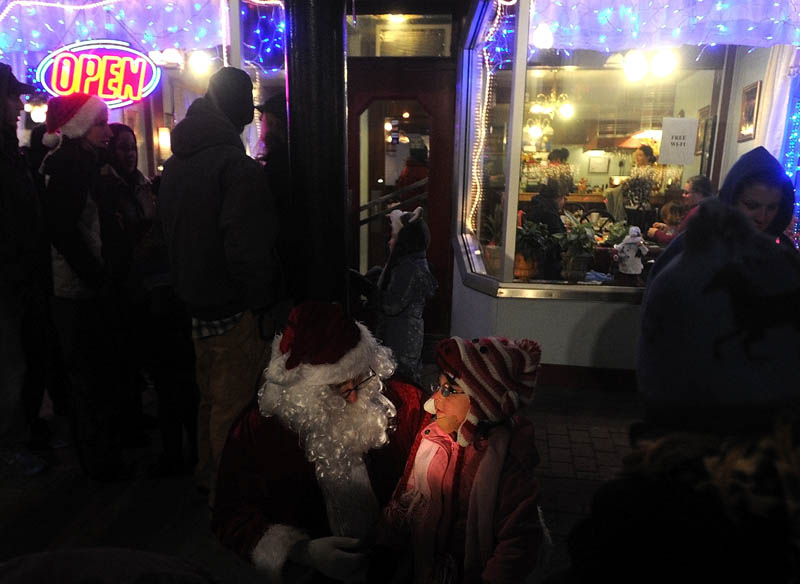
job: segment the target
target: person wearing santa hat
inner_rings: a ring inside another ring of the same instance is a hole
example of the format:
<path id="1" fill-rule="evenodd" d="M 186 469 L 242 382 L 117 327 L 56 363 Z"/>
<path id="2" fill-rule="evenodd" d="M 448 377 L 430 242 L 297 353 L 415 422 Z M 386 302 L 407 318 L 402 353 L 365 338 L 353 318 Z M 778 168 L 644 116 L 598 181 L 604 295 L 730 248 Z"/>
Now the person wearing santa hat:
<path id="1" fill-rule="evenodd" d="M 35 92 L 33 87 L 17 80 L 8 64 L 0 63 L 0 161 L 0 475 L 7 471 L 35 474 L 45 468 L 45 462 L 31 452 L 23 445 L 30 438 L 30 429 L 25 416 L 23 389 L 27 373 L 24 339 L 25 322 L 37 313 L 37 308 L 46 302 L 47 248 L 45 243 L 41 208 L 35 186 L 19 148 L 17 129 L 20 112 L 24 109 L 19 96 Z"/>
<path id="2" fill-rule="evenodd" d="M 340 305 L 309 301 L 292 310 L 286 330 L 273 339 L 272 357 L 256 400 L 231 429 L 220 463 L 212 528 L 224 544 L 252 562 L 275 582 L 293 582 L 310 576 L 311 581 L 363 580 L 367 565 L 366 548 L 381 521 L 380 507 L 388 502 L 424 414 L 419 390 L 415 386 L 397 381 L 381 381 L 391 375 L 395 366 L 390 350 L 380 345 L 365 326 L 345 315 Z"/>
<path id="3" fill-rule="evenodd" d="M 539 551 L 546 537 L 538 506 L 539 487 L 533 471 L 539 460 L 535 446 L 533 425 L 517 411 L 532 402 L 541 356 L 539 344 L 527 339 L 514 341 L 499 337 L 468 340 L 455 337 L 438 342 L 436 356 L 440 371 L 438 382 L 431 387 L 433 394 L 423 407 L 436 418 L 419 432 L 401 480 L 385 513 L 393 535 L 390 541 L 397 557 L 407 557 L 406 561 L 391 567 L 397 582 L 454 582 L 513 583 L 524 582 L 536 567 Z M 406 581 L 397 575 L 407 573 Z"/>
<path id="4" fill-rule="evenodd" d="M 123 390 L 120 384 L 122 361 L 113 330 L 119 320 L 114 298 L 111 293 L 109 273 L 104 256 L 97 186 L 100 170 L 105 162 L 105 152 L 112 134 L 108 124 L 108 108 L 98 97 L 80 93 L 50 98 L 48 102 L 46 122 L 47 131 L 42 140 L 51 150 L 42 163 L 41 171 L 45 178 L 45 210 L 52 249 L 53 293 L 53 315 L 70 384 L 73 432 L 81 466 L 88 476 L 100 480 L 115 480 L 125 475 L 119 450 L 121 441 L 120 426 L 123 414 L 120 402 Z"/>

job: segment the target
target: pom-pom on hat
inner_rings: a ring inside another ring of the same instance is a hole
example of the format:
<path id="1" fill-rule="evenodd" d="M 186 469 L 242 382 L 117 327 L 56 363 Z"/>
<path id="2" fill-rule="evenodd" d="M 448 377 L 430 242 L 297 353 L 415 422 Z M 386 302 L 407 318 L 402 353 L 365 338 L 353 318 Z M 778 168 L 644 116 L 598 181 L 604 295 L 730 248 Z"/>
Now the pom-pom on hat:
<path id="1" fill-rule="evenodd" d="M 530 339 L 512 340 L 500 337 L 489 337 L 470 341 L 457 337 L 441 340 L 437 345 L 436 354 L 438 365 L 445 374 L 454 380 L 456 385 L 469 396 L 471 403 L 465 420 L 458 430 L 458 443 L 462 446 L 468 446 L 474 439 L 476 427 L 481 420 L 498 422 L 509 418 L 521 408 L 532 402 L 540 364 L 541 350 L 538 343 Z"/>
<path id="2" fill-rule="evenodd" d="M 383 379 L 393 373 L 395 365 L 389 349 L 380 345 L 365 326 L 346 315 L 340 305 L 333 303 L 310 301 L 297 306 L 291 311 L 286 328 L 282 334 L 276 336 L 272 345 L 272 358 L 265 374 L 267 384 L 289 385 L 300 382 L 308 386 L 331 385 L 354 379 L 371 369 Z"/>
<path id="3" fill-rule="evenodd" d="M 46 124 L 47 132 L 42 139 L 43 144 L 50 148 L 54 148 L 60 143 L 62 135 L 71 138 L 80 138 L 87 134 L 91 127 L 96 124 L 100 115 L 108 110 L 104 102 L 97 97 L 82 93 L 74 93 L 69 95 L 50 98 L 47 104 Z"/>

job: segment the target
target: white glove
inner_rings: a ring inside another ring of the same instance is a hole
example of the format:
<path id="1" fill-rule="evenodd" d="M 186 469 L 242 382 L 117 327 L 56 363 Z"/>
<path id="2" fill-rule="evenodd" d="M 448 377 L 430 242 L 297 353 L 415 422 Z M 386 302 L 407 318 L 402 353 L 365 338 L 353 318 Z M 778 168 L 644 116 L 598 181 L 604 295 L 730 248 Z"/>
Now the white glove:
<path id="1" fill-rule="evenodd" d="M 331 578 L 348 582 L 365 581 L 366 575 L 369 563 L 367 555 L 358 551 L 361 545 L 359 540 L 355 538 L 330 536 L 309 540 L 305 546 L 304 563 Z"/>

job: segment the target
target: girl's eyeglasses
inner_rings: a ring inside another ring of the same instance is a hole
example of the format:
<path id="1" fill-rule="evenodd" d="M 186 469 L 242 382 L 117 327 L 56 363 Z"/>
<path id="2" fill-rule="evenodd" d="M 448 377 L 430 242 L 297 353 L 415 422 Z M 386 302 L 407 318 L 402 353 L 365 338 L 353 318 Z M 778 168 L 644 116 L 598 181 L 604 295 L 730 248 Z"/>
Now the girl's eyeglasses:
<path id="1" fill-rule="evenodd" d="M 432 383 L 430 387 L 431 394 L 435 394 L 437 391 L 441 393 L 442 397 L 448 398 L 451 395 L 464 394 L 465 392 L 459 389 L 455 389 L 451 386 L 450 382 L 444 384 L 440 384 L 438 383 Z"/>

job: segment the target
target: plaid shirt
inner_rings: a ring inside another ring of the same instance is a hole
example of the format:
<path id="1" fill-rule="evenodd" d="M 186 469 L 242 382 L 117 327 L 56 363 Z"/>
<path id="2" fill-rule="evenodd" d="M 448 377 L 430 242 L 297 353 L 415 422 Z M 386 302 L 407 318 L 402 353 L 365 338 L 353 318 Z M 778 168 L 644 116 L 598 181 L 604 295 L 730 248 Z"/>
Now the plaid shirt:
<path id="1" fill-rule="evenodd" d="M 240 312 L 232 316 L 221 319 L 208 321 L 202 320 L 192 317 L 192 338 L 196 340 L 212 336 L 216 336 L 224 334 L 234 328 L 242 318 L 244 312 Z"/>

